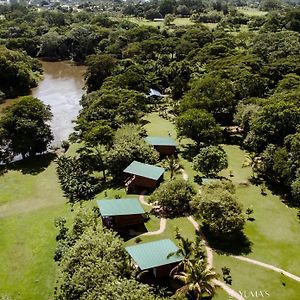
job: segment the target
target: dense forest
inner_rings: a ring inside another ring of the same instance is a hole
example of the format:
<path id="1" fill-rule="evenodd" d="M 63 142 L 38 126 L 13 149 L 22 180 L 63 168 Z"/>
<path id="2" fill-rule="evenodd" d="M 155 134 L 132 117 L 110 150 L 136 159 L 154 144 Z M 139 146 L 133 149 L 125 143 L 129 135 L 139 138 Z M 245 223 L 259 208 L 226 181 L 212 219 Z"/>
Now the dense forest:
<path id="1" fill-rule="evenodd" d="M 37 85 L 42 72 L 38 58 L 49 60 L 69 60 L 86 65 L 85 84 L 86 93 L 81 100 L 82 109 L 76 121 L 75 131 L 70 138 L 70 142 L 83 144 L 74 157 L 64 156 L 58 158 L 57 173 L 65 195 L 72 204 L 91 198 L 110 185 L 120 185 L 122 170 L 134 160 L 152 164 L 159 161 L 159 153 L 144 141 L 143 115 L 155 111 L 175 124 L 178 138 L 189 139 L 190 147 L 183 153 L 193 164 L 195 170 L 212 177 L 229 165 L 220 144 L 237 143 L 249 153 L 250 163 L 254 173 L 252 180 L 257 183 L 264 182 L 280 192 L 289 205 L 300 206 L 300 10 L 295 4 L 272 0 L 261 1 L 260 8 L 268 14 L 249 16 L 237 9 L 245 5 L 242 1 L 181 1 L 163 0 L 144 2 L 127 1 L 123 3 L 115 2 L 115 9 L 122 17 L 113 12 L 101 13 L 96 6 L 88 5 L 76 11 L 65 10 L 61 7 L 39 11 L 31 7 L 13 6 L 0 6 L 0 35 L 0 100 L 27 95 L 32 87 Z M 137 281 L 135 272 L 129 265 L 123 242 L 116 234 L 102 226 L 97 211 L 80 211 L 68 229 L 64 218 L 57 221 L 58 232 L 55 259 L 60 265 L 60 273 L 55 293 L 57 299 L 127 299 L 160 299 L 170 297 L 158 288 L 151 289 Z M 162 184 L 150 197 L 149 202 L 159 200 L 165 214 L 170 217 L 194 214 L 202 217 L 204 230 L 220 241 L 234 239 L 243 229 L 245 222 L 241 208 L 235 199 L 233 187 L 229 184 L 220 183 L 198 195 L 190 185 L 180 179 Z M 53 137 L 46 123 L 51 117 L 50 109 L 31 97 L 23 97 L 21 101 L 6 110 L 0 120 L 0 162 L 10 162 L 15 155 L 31 156 L 45 151 Z M 134 22 L 132 18 L 152 20 L 164 18 L 163 25 L 148 26 Z M 174 22 L 174 17 L 191 17 L 192 25 L 177 26 Z M 221 210 L 224 219 L 218 220 L 210 213 L 214 210 Z M 150 96 L 150 89 L 154 89 L 169 97 Z M 33 127 L 28 125 L 28 120 L 36 120 Z M 179 192 L 170 200 L 171 191 Z M 190 292 L 190 299 L 200 299 Z M 20 136 L 29 137 L 20 142 Z M 206 26 L 213 23 L 214 27 Z"/>

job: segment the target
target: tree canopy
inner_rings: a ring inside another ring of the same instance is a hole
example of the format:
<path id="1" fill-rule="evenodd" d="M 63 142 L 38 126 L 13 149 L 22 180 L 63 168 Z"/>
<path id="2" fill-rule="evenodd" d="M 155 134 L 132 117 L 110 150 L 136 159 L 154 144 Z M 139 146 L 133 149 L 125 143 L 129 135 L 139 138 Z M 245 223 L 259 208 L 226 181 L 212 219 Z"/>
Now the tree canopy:
<path id="1" fill-rule="evenodd" d="M 38 99 L 31 96 L 26 96 L 18 99 L 12 106 L 7 108 L 0 120 L 1 145 L 4 146 L 4 152 L 10 152 L 14 156 L 20 154 L 25 158 L 27 156 L 33 156 L 39 153 L 45 152 L 53 138 L 52 132 L 48 123 L 52 116 L 49 106 L 45 105 Z"/>
<path id="2" fill-rule="evenodd" d="M 177 132 L 180 137 L 185 137 L 190 138 L 195 141 L 198 147 L 202 144 L 204 145 L 211 144 L 215 144 L 220 141 L 221 133 L 221 128 L 216 122 L 214 118 L 210 113 L 205 110 L 199 109 L 189 109 L 182 114 L 177 117 L 176 122 L 176 126 Z"/>
<path id="3" fill-rule="evenodd" d="M 59 240 L 60 248 L 64 244 L 64 250 L 60 259 L 59 272 L 55 295 L 55 299 L 83 299 L 87 300 L 92 299 L 107 299 L 111 298 L 116 299 L 134 299 L 159 300 L 150 290 L 148 286 L 139 283 L 132 277 L 133 271 L 130 267 L 129 258 L 124 246 L 124 243 L 117 234 L 103 227 L 100 221 L 99 215 L 88 211 L 84 211 L 77 214 L 73 223 L 69 229 L 65 227 L 63 221 L 58 219 L 60 226 L 60 232 L 57 238 Z"/>
<path id="4" fill-rule="evenodd" d="M 195 194 L 195 191 L 191 184 L 182 179 L 176 179 L 168 181 L 163 183 L 153 192 L 149 198 L 149 202 L 157 202 L 161 208 L 164 215 L 169 217 L 173 217 L 185 215 L 190 213 L 190 202 Z"/>
<path id="5" fill-rule="evenodd" d="M 24 95 L 28 94 L 29 90 L 33 87 L 37 85 L 38 76 L 41 72 L 41 66 L 38 61 L 19 51 L 9 50 L 1 45 L 0 50 L 0 94 L 3 94 L 3 98 L 12 98 L 17 96 Z"/>
<path id="6" fill-rule="evenodd" d="M 193 165 L 194 169 L 203 173 L 207 176 L 211 175 L 214 176 L 219 172 L 222 170 L 227 168 L 228 166 L 227 154 L 226 153 L 221 147 L 215 146 L 209 146 L 201 149 L 198 155 L 194 157 L 193 161 Z"/>
<path id="7" fill-rule="evenodd" d="M 222 240 L 233 238 L 234 236 L 242 231 L 245 224 L 245 219 L 242 212 L 242 207 L 237 201 L 233 193 L 234 190 L 231 185 L 225 182 L 216 182 L 202 188 L 202 192 L 192 201 L 192 206 L 195 210 L 196 215 L 200 216 L 202 220 L 204 228 L 208 230 L 213 236 Z"/>

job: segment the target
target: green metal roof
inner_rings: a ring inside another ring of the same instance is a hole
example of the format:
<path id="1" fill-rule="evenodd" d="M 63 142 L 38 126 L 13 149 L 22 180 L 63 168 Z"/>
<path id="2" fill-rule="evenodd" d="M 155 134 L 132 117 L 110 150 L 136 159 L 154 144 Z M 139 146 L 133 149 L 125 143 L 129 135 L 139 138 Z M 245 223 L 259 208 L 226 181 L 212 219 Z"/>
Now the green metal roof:
<path id="1" fill-rule="evenodd" d="M 149 269 L 155 267 L 161 266 L 173 263 L 182 261 L 183 257 L 179 255 L 173 255 L 168 258 L 168 255 L 177 251 L 178 247 L 169 239 L 164 239 L 166 240 L 162 240 L 146 243 L 140 244 L 132 246 L 126 247 L 127 252 L 129 253 L 132 258 L 137 264 L 141 270 Z"/>
<path id="2" fill-rule="evenodd" d="M 152 179 L 154 180 L 158 180 L 165 171 L 165 169 L 163 168 L 147 164 L 136 161 L 133 161 L 123 172 L 139 176 Z"/>
<path id="3" fill-rule="evenodd" d="M 145 141 L 154 146 L 172 146 L 177 147 L 177 145 L 175 141 L 172 138 L 168 137 L 161 137 L 153 136 L 149 136 L 145 138 Z"/>
<path id="4" fill-rule="evenodd" d="M 145 212 L 138 199 L 133 199 L 125 198 L 123 199 L 107 199 L 97 200 L 97 204 L 100 210 L 101 215 L 104 216 L 116 216 L 127 215 L 144 214 Z"/>
<path id="5" fill-rule="evenodd" d="M 219 181 L 218 179 L 212 178 L 202 178 L 202 184 L 205 185 Z"/>

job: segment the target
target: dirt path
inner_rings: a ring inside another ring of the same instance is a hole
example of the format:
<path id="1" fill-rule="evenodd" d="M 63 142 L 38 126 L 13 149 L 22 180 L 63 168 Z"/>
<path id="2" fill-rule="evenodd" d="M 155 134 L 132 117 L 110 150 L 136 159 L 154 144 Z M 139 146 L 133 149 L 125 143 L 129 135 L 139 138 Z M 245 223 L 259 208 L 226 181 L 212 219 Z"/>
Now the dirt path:
<path id="1" fill-rule="evenodd" d="M 162 234 L 165 231 L 166 227 L 167 219 L 165 218 L 160 218 L 160 228 L 158 230 L 144 233 L 140 236 L 150 236 Z M 143 205 L 155 208 L 159 208 L 159 206 L 154 206 L 156 205 L 151 204 L 146 201 L 144 196 L 145 192 L 142 192 L 139 196 L 139 200 Z"/>
<path id="2" fill-rule="evenodd" d="M 204 242 L 205 247 L 207 254 L 207 266 L 208 268 L 212 268 L 213 266 L 213 250 L 209 247 L 208 243 L 200 229 L 200 227 L 198 223 L 196 221 L 192 216 L 187 217 L 187 219 L 191 222 L 195 229 L 198 233 L 201 238 Z"/>
<path id="3" fill-rule="evenodd" d="M 153 207 L 153 205 L 149 203 L 146 201 L 145 202 L 145 197 L 144 196 L 145 192 L 142 192 L 139 196 L 139 200 L 142 204 L 146 206 Z"/>
<path id="4" fill-rule="evenodd" d="M 257 265 L 274 271 L 282 274 L 298 282 L 300 282 L 300 277 L 272 265 L 268 264 L 255 260 L 246 257 L 240 256 L 235 256 L 231 255 L 231 257 L 238 259 L 242 261 L 248 262 L 248 263 Z"/>
<path id="5" fill-rule="evenodd" d="M 161 218 L 160 221 L 160 228 L 158 230 L 144 233 L 140 236 L 150 236 L 162 234 L 165 231 L 166 227 L 167 220 L 165 218 Z"/>
<path id="6" fill-rule="evenodd" d="M 180 171 L 184 180 L 187 181 L 189 177 L 188 176 L 188 175 L 184 169 L 180 169 Z"/>
<path id="7" fill-rule="evenodd" d="M 207 268 L 212 268 L 213 266 L 213 251 L 210 247 L 206 239 L 201 230 L 199 225 L 196 221 L 192 216 L 187 217 L 187 219 L 191 222 L 195 229 L 198 233 L 200 237 L 204 242 L 205 247 L 207 255 Z M 241 295 L 226 284 L 223 282 L 215 279 L 213 282 L 216 286 L 218 286 L 224 290 L 228 295 L 238 300 L 246 300 Z M 182 176 L 185 181 L 189 180 L 188 179 L 188 175 L 184 169 L 181 169 Z"/>
<path id="8" fill-rule="evenodd" d="M 238 300 L 245 300 L 245 298 L 240 294 L 234 290 L 229 286 L 223 282 L 215 279 L 214 281 L 213 279 L 213 283 L 221 288 L 226 292 L 227 292 L 227 294 L 234 298 Z"/>

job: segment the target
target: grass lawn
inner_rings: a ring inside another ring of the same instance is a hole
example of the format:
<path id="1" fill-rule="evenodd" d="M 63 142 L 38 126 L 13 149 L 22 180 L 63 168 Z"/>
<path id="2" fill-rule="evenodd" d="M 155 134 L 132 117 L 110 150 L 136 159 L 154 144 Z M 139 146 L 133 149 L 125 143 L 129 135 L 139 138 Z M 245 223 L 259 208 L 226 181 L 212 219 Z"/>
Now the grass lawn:
<path id="1" fill-rule="evenodd" d="M 52 207 L 48 207 L 33 211 L 10 216 L 5 218 L 0 218 L 0 254 L 1 258 L 0 263 L 0 298 L 5 295 L 9 296 L 13 299 L 52 299 L 55 280 L 56 265 L 53 259 L 53 256 L 56 244 L 55 238 L 57 230 L 54 225 L 54 221 L 56 217 L 66 215 L 66 206 L 63 204 Z"/>
<path id="2" fill-rule="evenodd" d="M 149 236 L 140 236 L 142 244 L 143 243 L 144 243 L 162 239 L 170 239 L 177 243 L 177 241 L 175 238 L 176 228 L 178 228 L 180 233 L 186 238 L 193 239 L 195 238 L 195 231 L 193 226 L 186 218 L 182 217 L 182 218 L 167 219 L 167 222 L 166 229 L 163 233 L 159 235 Z M 150 221 L 150 224 L 145 224 L 148 231 L 153 231 L 159 229 L 159 219 L 157 218 L 152 218 L 154 219 Z M 126 246 L 135 244 L 135 238 L 132 238 L 126 242 Z"/>
<path id="3" fill-rule="evenodd" d="M 256 8 L 244 7 L 242 8 L 238 8 L 237 10 L 242 13 L 251 17 L 252 16 L 264 16 L 269 12 L 263 11 L 262 11 Z"/>
<path id="4" fill-rule="evenodd" d="M 264 292 L 267 291 L 270 296 L 268 297 L 264 294 L 264 298 L 274 300 L 280 300 L 284 299 L 293 300 L 298 300 L 300 293 L 300 284 L 293 280 L 279 273 L 244 262 L 235 259 L 227 256 L 221 256 L 214 254 L 214 264 L 219 274 L 222 274 L 221 268 L 225 266 L 229 267 L 231 271 L 232 280 L 232 288 L 237 291 L 241 291 L 250 295 L 250 291 Z M 219 300 L 228 298 L 221 298 L 217 297 L 213 299 Z M 256 297 L 249 296 L 244 299 L 250 298 L 251 299 Z M 255 298 L 262 298 L 261 296 Z"/>
<path id="5" fill-rule="evenodd" d="M 173 124 L 167 120 L 159 116 L 157 112 L 156 112 L 148 114 L 146 117 L 142 118 L 149 122 L 144 127 L 146 130 L 149 136 L 166 136 L 170 135 L 173 139 L 176 139 L 176 132 L 174 124 Z"/>
<path id="6" fill-rule="evenodd" d="M 252 251 L 249 255 L 250 258 L 256 259 L 266 263 L 272 264 L 285 270 L 300 276 L 300 271 L 299 267 L 300 263 L 300 238 L 299 231 L 300 225 L 297 216 L 297 209 L 291 208 L 284 204 L 281 200 L 279 196 L 273 194 L 268 189 L 266 197 L 262 195 L 259 186 L 251 185 L 247 187 L 243 187 L 238 184 L 241 182 L 246 182 L 252 174 L 250 167 L 243 168 L 241 167 L 245 159 L 245 155 L 243 151 L 236 146 L 225 145 L 224 148 L 228 155 L 230 168 L 233 172 L 234 177 L 232 177 L 233 182 L 237 185 L 237 195 L 238 199 L 243 205 L 245 209 L 249 207 L 254 209 L 253 217 L 256 219 L 252 222 L 247 222 L 245 229 L 245 233 L 252 244 Z M 228 177 L 229 171 L 225 170 L 221 174 Z"/>
<path id="7" fill-rule="evenodd" d="M 69 214 L 69 210 L 65 203 L 65 200 L 58 184 L 55 172 L 55 163 L 48 160 L 43 157 L 39 157 L 33 162 L 18 163 L 6 173 L 0 176 L 0 185 L 1 189 L 0 200 L 0 254 L 1 258 L 0 263 L 0 298 L 5 295 L 9 296 L 13 299 L 52 299 L 54 283 L 55 283 L 55 270 L 56 266 L 53 260 L 53 255 L 56 243 L 55 238 L 57 231 L 54 225 L 54 221 L 56 217 Z"/>
<path id="8" fill-rule="evenodd" d="M 211 30 L 215 29 L 217 27 L 218 23 L 202 23 L 203 25 L 207 27 Z"/>
<path id="9" fill-rule="evenodd" d="M 157 27 L 163 28 L 161 27 L 167 27 L 164 25 L 164 21 L 151 21 L 143 18 L 143 19 L 132 17 L 128 17 L 130 18 L 125 18 L 128 20 L 139 25 L 143 25 Z M 189 26 L 195 24 L 195 23 L 188 18 L 175 18 L 175 19 L 172 23 L 171 21 L 171 26 L 174 25 L 178 27 L 185 26 Z"/>

